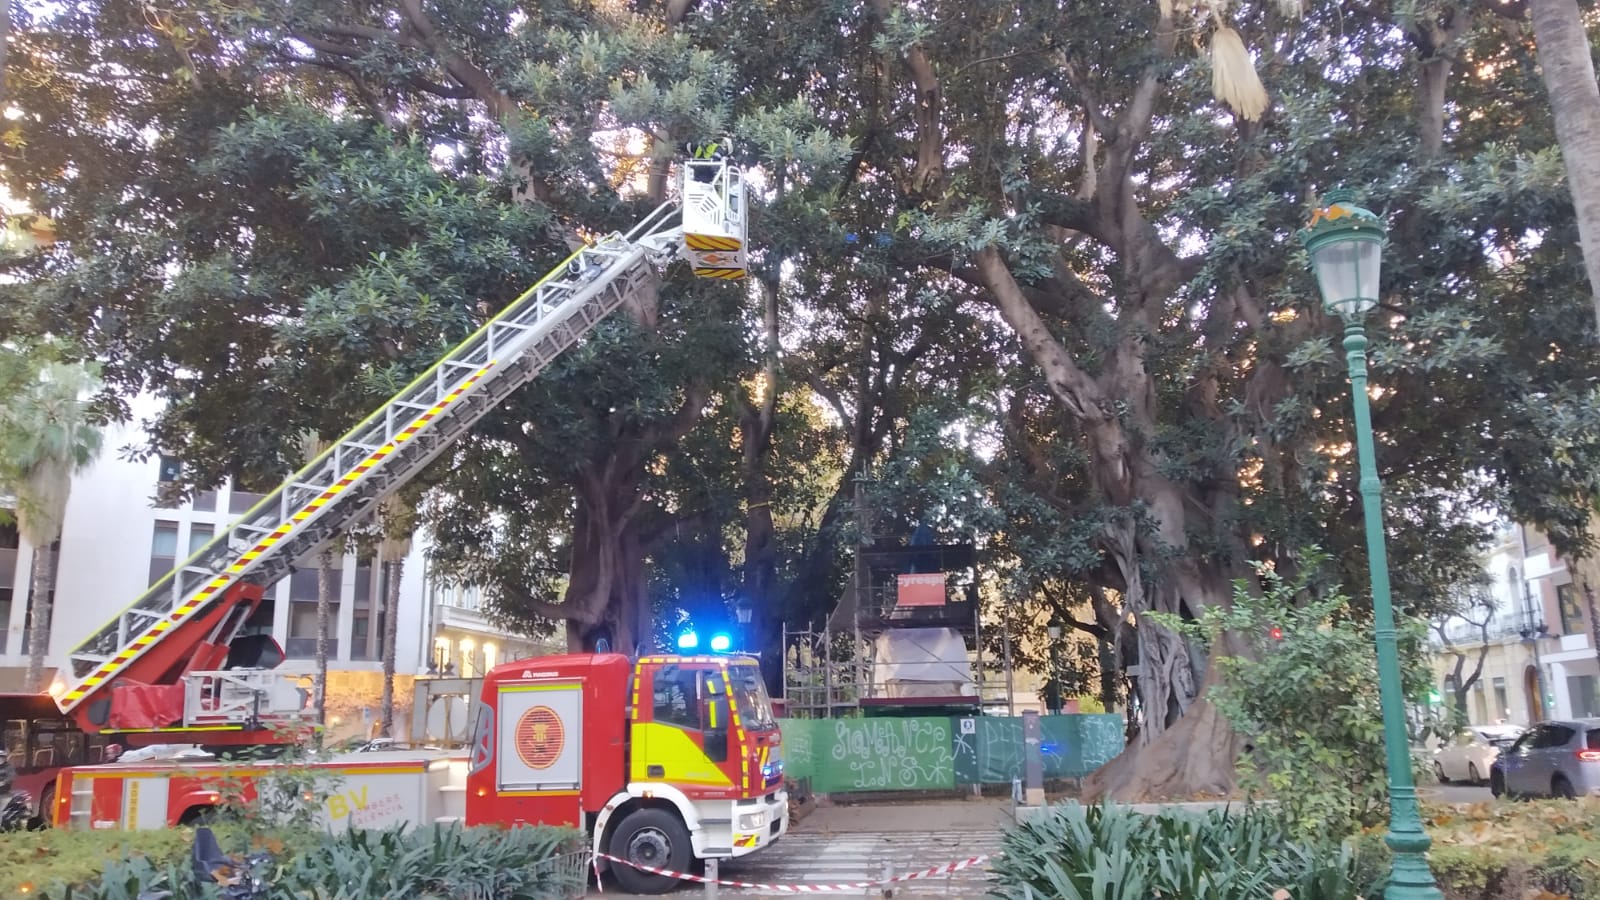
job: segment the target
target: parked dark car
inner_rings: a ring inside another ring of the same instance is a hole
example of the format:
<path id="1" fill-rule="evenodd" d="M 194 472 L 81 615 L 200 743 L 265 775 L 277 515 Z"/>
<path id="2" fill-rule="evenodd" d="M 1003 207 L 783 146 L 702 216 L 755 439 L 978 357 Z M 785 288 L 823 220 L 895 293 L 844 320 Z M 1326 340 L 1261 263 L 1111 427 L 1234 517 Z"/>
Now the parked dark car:
<path id="1" fill-rule="evenodd" d="M 1546 796 L 1570 798 L 1591 795 L 1600 796 L 1600 718 L 1542 721 L 1531 728 L 1510 747 L 1501 752 L 1491 768 L 1490 785 L 1494 796 Z"/>

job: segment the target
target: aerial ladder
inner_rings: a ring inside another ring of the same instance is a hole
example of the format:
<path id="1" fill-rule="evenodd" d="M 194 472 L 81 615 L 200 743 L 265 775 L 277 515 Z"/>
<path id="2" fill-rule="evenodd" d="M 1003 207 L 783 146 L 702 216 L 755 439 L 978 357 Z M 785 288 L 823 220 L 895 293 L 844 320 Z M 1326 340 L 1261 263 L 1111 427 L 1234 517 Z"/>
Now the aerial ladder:
<path id="1" fill-rule="evenodd" d="M 747 274 L 746 205 L 742 172 L 725 158 L 698 154 L 683 163 L 680 199 L 663 203 L 626 233 L 613 233 L 581 248 L 301 469 L 75 648 L 50 691 L 63 713 L 72 715 L 85 731 L 119 733 L 129 745 L 182 741 L 221 746 L 258 745 L 297 740 L 304 729 L 306 698 L 295 677 L 276 671 L 283 653 L 269 636 L 239 634 L 270 588 L 330 538 L 368 514 L 380 500 L 415 475 L 520 386 L 528 382 L 618 307 L 653 291 L 663 267 L 682 257 L 699 277 L 736 280 Z"/>

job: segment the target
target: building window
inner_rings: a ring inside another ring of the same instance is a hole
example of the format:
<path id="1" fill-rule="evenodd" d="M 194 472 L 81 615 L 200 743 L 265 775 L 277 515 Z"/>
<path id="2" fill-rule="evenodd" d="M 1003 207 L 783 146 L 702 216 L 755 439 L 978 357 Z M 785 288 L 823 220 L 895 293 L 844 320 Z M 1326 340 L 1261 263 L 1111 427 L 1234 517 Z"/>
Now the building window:
<path id="1" fill-rule="evenodd" d="M 159 458 L 158 478 L 160 482 L 172 482 L 177 481 L 181 473 L 181 462 L 176 458 L 162 453 Z"/>
<path id="2" fill-rule="evenodd" d="M 20 544 L 20 535 L 14 524 L 0 523 L 0 654 L 7 652 L 7 641 L 15 584 L 17 560 Z"/>
<path id="3" fill-rule="evenodd" d="M 154 526 L 149 571 L 149 584 L 153 585 L 174 568 L 176 560 L 178 543 L 178 522 L 157 521 Z"/>
<path id="4" fill-rule="evenodd" d="M 1568 676 L 1568 687 L 1572 716 L 1577 718 L 1600 717 L 1600 679 L 1593 675 Z"/>
<path id="5" fill-rule="evenodd" d="M 1493 682 L 1493 688 L 1495 703 L 1495 707 L 1493 711 L 1493 720 L 1509 722 L 1511 718 L 1506 681 L 1504 677 L 1494 677 Z"/>
<path id="6" fill-rule="evenodd" d="M 315 656 L 317 633 L 317 609 L 319 600 L 320 578 L 318 568 L 297 569 L 290 577 L 289 596 L 290 605 L 289 626 L 285 655 L 290 658 L 311 658 Z M 339 657 L 339 643 L 337 639 L 340 578 L 339 567 L 330 567 L 329 571 L 333 578 L 333 593 L 330 604 L 328 652 L 330 659 Z"/>
<path id="7" fill-rule="evenodd" d="M 191 526 L 188 554 L 192 556 L 212 540 L 215 535 L 215 527 L 208 524 L 195 524 Z"/>
<path id="8" fill-rule="evenodd" d="M 229 505 L 229 512 L 236 515 L 247 512 L 265 497 L 265 495 L 246 492 L 236 488 L 230 492 Z"/>
<path id="9" fill-rule="evenodd" d="M 371 552 L 365 552 L 358 556 L 355 571 L 350 659 L 355 660 L 370 660 L 378 658 L 379 647 L 377 634 L 382 633 L 374 627 L 375 620 L 381 624 L 381 619 L 374 614 L 379 605 L 376 596 L 377 580 L 373 578 L 373 558 Z"/>
<path id="10" fill-rule="evenodd" d="M 0 587 L 0 654 L 6 654 L 9 634 L 9 626 L 12 609 L 13 590 L 10 586 Z"/>
<path id="11" fill-rule="evenodd" d="M 217 508 L 218 494 L 216 490 L 197 491 L 192 502 L 192 510 L 204 512 L 214 512 Z"/>
<path id="12" fill-rule="evenodd" d="M 1569 583 L 1556 587 L 1562 634 L 1574 634 L 1581 633 L 1583 624 L 1583 615 L 1582 608 L 1578 601 L 1575 585 Z"/>

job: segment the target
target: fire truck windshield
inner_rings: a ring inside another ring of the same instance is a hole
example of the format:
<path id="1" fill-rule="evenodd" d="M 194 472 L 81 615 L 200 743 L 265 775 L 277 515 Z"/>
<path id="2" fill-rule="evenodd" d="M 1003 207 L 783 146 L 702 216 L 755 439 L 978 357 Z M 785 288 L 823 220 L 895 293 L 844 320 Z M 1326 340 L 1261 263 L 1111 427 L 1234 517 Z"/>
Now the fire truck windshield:
<path id="1" fill-rule="evenodd" d="M 738 712 L 747 727 L 755 729 L 769 729 L 777 726 L 773 708 L 758 666 L 752 663 L 738 663 L 728 666 L 729 681 Z"/>

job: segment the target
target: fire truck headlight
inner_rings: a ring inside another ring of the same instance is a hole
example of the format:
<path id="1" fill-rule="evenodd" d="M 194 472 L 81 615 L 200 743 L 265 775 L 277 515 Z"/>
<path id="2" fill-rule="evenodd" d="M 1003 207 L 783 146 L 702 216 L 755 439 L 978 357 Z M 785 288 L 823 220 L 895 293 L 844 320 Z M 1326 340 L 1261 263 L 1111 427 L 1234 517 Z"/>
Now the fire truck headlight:
<path id="1" fill-rule="evenodd" d="M 738 820 L 738 831 L 753 831 L 765 827 L 768 821 L 768 814 L 765 810 L 741 815 Z"/>

